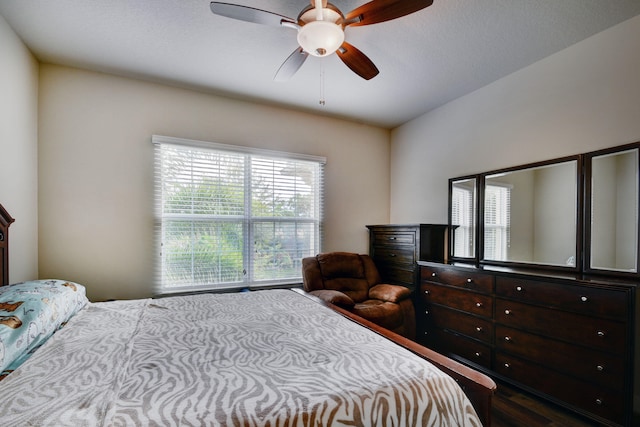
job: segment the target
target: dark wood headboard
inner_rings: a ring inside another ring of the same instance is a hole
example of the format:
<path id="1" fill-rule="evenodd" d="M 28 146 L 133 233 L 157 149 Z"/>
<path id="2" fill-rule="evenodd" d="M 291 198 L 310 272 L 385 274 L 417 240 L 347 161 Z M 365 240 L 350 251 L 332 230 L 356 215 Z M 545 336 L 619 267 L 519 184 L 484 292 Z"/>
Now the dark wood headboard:
<path id="1" fill-rule="evenodd" d="M 15 221 L 0 203 L 0 287 L 9 284 L 8 246 L 9 244 L 8 233 L 8 229 L 11 223 Z"/>

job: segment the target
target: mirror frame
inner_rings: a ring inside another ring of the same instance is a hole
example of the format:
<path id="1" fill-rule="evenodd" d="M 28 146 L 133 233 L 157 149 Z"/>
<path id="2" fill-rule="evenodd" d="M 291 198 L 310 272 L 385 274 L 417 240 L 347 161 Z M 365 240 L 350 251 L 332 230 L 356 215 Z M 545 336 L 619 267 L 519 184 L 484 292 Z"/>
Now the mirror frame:
<path id="1" fill-rule="evenodd" d="M 480 225 L 479 201 L 480 199 L 480 175 L 468 175 L 464 176 L 452 178 L 448 180 L 448 222 L 449 260 L 455 262 L 472 263 L 477 266 L 479 258 L 479 237 L 481 234 L 479 229 Z M 475 179 L 475 199 L 473 208 L 474 212 L 473 214 L 475 223 L 474 238 L 474 257 L 463 257 L 455 256 L 454 251 L 454 240 L 455 227 L 452 223 L 452 207 L 453 185 L 455 182 L 460 181 Z"/>
<path id="2" fill-rule="evenodd" d="M 449 227 L 451 224 L 452 183 L 459 180 L 476 178 L 476 201 L 475 212 L 476 227 L 475 256 L 470 258 L 457 257 L 453 256 L 453 248 L 450 243 L 448 250 L 450 262 L 457 262 L 471 264 L 477 266 L 536 269 L 593 275 L 603 275 L 624 278 L 640 278 L 640 141 L 570 156 L 538 162 L 476 174 L 472 174 L 449 179 Z M 577 160 L 577 172 L 576 176 L 577 184 L 576 241 L 576 260 L 575 267 L 521 262 L 484 260 L 484 190 L 486 177 L 495 174 L 564 162 L 570 160 Z M 591 267 L 591 214 L 592 202 L 591 197 L 592 161 L 594 157 L 626 151 L 638 148 L 638 167 L 637 180 L 638 198 L 637 213 L 638 217 L 636 257 L 636 271 L 623 271 L 612 269 Z M 449 229 L 450 242 L 453 230 Z"/>
<path id="3" fill-rule="evenodd" d="M 554 159 L 526 164 L 487 172 L 480 174 L 479 213 L 480 211 L 478 244 L 480 249 L 479 254 L 479 264 L 484 265 L 511 267 L 525 267 L 531 269 L 555 270 L 577 272 L 582 268 L 582 248 L 583 194 L 582 165 L 583 163 L 581 154 Z M 487 177 L 498 174 L 522 171 L 536 168 L 545 167 L 568 162 L 575 162 L 576 166 L 576 173 L 574 177 L 576 184 L 575 227 L 574 231 L 575 237 L 575 245 L 574 250 L 575 262 L 573 266 L 569 266 L 561 264 L 545 264 L 533 262 L 521 261 L 501 261 L 485 259 L 484 254 L 484 221 L 485 215 L 484 210 L 486 181 Z"/>
<path id="4" fill-rule="evenodd" d="M 585 204 L 584 211 L 584 224 L 583 271 L 588 274 L 604 274 L 622 277 L 632 277 L 640 275 L 640 142 L 637 142 L 623 145 L 590 152 L 584 155 L 584 178 L 585 176 L 584 195 Z M 637 169 L 636 173 L 637 197 L 636 211 L 638 226 L 636 229 L 636 271 L 624 271 L 613 269 L 591 267 L 591 237 L 592 205 L 593 201 L 591 195 L 592 187 L 593 163 L 593 158 L 605 155 L 609 155 L 634 150 L 638 150 Z"/>

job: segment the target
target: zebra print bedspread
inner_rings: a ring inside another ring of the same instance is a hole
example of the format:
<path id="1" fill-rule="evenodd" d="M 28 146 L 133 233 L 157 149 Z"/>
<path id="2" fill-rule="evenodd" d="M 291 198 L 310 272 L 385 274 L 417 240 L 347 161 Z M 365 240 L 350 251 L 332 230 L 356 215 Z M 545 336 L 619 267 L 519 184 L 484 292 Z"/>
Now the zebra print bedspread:
<path id="1" fill-rule="evenodd" d="M 120 301 L 89 304 L 22 366 L 0 383 L 0 425 L 95 426 L 327 426 L 331 425 L 392 426 L 481 426 L 470 403 L 455 381 L 422 359 L 327 308 L 287 289 L 245 293 L 188 296 L 149 300 Z"/>

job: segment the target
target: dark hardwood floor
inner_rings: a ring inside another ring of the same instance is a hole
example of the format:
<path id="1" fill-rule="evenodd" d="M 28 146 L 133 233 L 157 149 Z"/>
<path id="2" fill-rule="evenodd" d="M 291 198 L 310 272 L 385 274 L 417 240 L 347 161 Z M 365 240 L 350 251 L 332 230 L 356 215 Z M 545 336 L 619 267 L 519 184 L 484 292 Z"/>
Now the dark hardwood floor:
<path id="1" fill-rule="evenodd" d="M 498 387 L 492 402 L 492 427 L 535 427 L 539 426 L 558 427 L 591 427 L 600 425 L 561 408 L 553 404 L 518 390 L 501 382 L 497 382 Z"/>

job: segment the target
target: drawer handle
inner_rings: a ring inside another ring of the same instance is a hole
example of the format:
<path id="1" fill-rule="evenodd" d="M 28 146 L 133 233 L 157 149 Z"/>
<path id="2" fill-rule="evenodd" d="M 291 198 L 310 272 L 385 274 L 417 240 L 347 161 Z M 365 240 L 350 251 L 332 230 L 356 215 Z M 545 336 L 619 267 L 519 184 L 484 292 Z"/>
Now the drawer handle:
<path id="1" fill-rule="evenodd" d="M 480 308 L 483 307 L 483 303 L 481 302 L 476 302 L 476 307 Z"/>
<path id="2" fill-rule="evenodd" d="M 597 333 L 596 333 L 598 337 L 605 337 L 606 333 L 603 331 L 599 331 L 601 330 L 597 331 Z"/>
<path id="3" fill-rule="evenodd" d="M 580 299 L 582 302 L 586 302 L 588 301 L 588 297 L 586 296 L 581 296 Z"/>
<path id="4" fill-rule="evenodd" d="M 504 341 L 509 342 L 511 342 L 512 338 L 509 336 L 505 336 L 504 339 Z"/>
<path id="5" fill-rule="evenodd" d="M 472 278 L 468 278 L 467 277 L 466 282 L 469 284 L 473 283 L 473 279 Z"/>
<path id="6" fill-rule="evenodd" d="M 479 332 L 483 332 L 483 328 L 481 327 L 476 327 L 476 331 Z"/>
<path id="7" fill-rule="evenodd" d="M 517 286 L 516 289 L 516 291 L 520 292 L 524 290 L 523 289 L 521 286 Z"/>
<path id="8" fill-rule="evenodd" d="M 474 353 L 476 357 L 481 357 L 482 355 L 482 353 L 480 352 L 476 352 Z"/>
<path id="9" fill-rule="evenodd" d="M 507 315 L 510 315 L 511 314 L 511 310 L 510 309 L 507 309 L 503 312 Z"/>
<path id="10" fill-rule="evenodd" d="M 425 310 L 425 314 L 428 315 L 430 314 L 429 310 Z"/>
<path id="11" fill-rule="evenodd" d="M 397 240 L 397 237 L 389 237 L 388 240 Z"/>
<path id="12" fill-rule="evenodd" d="M 433 277 L 437 277 L 437 276 L 436 272 L 432 272 L 431 276 Z"/>
<path id="13" fill-rule="evenodd" d="M 508 369 L 509 367 L 510 369 L 510 364 L 508 363 L 504 363 L 504 367 Z"/>
<path id="14" fill-rule="evenodd" d="M 603 405 L 603 400 L 599 398 L 598 397 L 595 401 L 596 405 L 601 406 Z"/>
<path id="15" fill-rule="evenodd" d="M 597 365 L 596 368 L 598 372 L 603 372 L 604 370 L 604 366 L 602 365 Z"/>
<path id="16" fill-rule="evenodd" d="M 426 295 L 430 295 L 430 291 L 429 290 L 425 290 L 424 292 Z"/>

